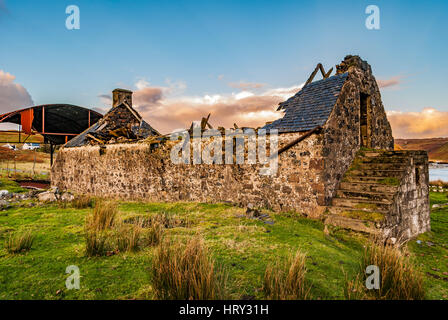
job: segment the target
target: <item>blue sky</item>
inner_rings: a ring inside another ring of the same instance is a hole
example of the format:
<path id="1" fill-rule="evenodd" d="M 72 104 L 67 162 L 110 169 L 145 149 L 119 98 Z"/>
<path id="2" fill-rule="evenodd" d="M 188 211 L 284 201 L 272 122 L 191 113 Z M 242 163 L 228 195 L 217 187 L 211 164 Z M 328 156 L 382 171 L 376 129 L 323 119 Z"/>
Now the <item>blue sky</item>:
<path id="1" fill-rule="evenodd" d="M 209 1 L 54 1 L 0 0 L 4 8 L 0 13 L 0 69 L 15 77 L 14 81 L 28 91 L 35 104 L 54 103 L 69 103 L 91 107 L 105 107 L 105 101 L 98 96 L 108 94 L 117 86 L 136 90 L 145 86 L 163 88 L 163 95 L 171 97 L 181 96 L 191 98 L 218 95 L 223 96 L 237 94 L 238 90 L 228 83 L 262 83 L 264 90 L 293 87 L 304 82 L 319 61 L 328 69 L 340 62 L 346 54 L 358 54 L 371 64 L 376 78 L 395 84 L 382 89 L 383 102 L 387 110 L 418 113 L 425 108 L 433 108 L 440 112 L 448 111 L 445 77 L 448 73 L 447 55 L 448 1 Z M 370 3 L 380 7 L 381 30 L 368 30 L 365 26 L 365 9 Z M 81 30 L 67 30 L 65 8 L 71 4 L 80 7 Z M 251 88 L 256 94 L 260 92 L 261 88 Z"/>

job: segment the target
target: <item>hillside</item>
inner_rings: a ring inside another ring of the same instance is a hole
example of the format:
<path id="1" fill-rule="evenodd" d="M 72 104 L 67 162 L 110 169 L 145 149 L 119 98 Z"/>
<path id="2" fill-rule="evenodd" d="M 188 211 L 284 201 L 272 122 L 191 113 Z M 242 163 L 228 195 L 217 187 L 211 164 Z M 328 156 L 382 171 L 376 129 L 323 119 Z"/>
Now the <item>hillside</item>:
<path id="1" fill-rule="evenodd" d="M 424 150 L 428 152 L 430 162 L 431 161 L 437 161 L 448 162 L 448 138 L 430 138 L 428 139 L 395 139 L 395 148 L 401 150 L 399 149 L 410 150 Z"/>

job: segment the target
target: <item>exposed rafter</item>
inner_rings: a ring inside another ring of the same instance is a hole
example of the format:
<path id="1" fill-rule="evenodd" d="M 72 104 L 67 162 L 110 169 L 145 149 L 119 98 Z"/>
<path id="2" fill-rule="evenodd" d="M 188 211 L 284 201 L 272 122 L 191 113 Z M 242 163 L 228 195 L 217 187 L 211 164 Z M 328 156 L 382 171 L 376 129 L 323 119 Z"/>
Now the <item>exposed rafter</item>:
<path id="1" fill-rule="evenodd" d="M 306 82 L 304 86 L 305 86 L 312 82 L 315 76 L 320 69 L 323 78 L 325 79 L 329 77 L 333 70 L 333 68 L 332 68 L 327 72 L 326 73 L 321 63 L 318 63 L 316 67 Z"/>

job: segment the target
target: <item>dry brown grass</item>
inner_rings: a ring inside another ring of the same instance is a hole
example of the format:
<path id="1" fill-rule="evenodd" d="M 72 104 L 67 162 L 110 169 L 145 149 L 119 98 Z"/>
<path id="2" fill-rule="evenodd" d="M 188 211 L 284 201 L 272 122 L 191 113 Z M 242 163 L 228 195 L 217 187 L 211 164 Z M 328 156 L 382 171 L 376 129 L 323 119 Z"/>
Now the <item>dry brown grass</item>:
<path id="1" fill-rule="evenodd" d="M 86 247 L 86 254 L 89 256 L 98 256 L 116 254 L 120 252 L 135 251 L 146 245 L 151 246 L 158 245 L 163 236 L 164 229 L 162 225 L 156 222 L 148 226 L 143 218 L 139 218 L 133 219 L 131 223 L 120 220 L 117 208 L 115 202 L 108 202 L 98 201 L 92 213 L 87 216 L 85 225 Z"/>
<path id="2" fill-rule="evenodd" d="M 45 154 L 40 152 L 29 150 L 23 150 L 19 151 L 16 151 L 17 155 L 16 156 L 16 161 L 21 162 L 34 162 L 34 159 L 36 163 L 43 163 L 47 161 L 48 156 Z"/>
<path id="3" fill-rule="evenodd" d="M 71 203 L 74 208 L 79 209 L 86 209 L 84 208 L 92 207 L 94 204 L 94 199 L 87 195 L 78 195 L 73 199 L 72 203 Z"/>
<path id="4" fill-rule="evenodd" d="M 34 161 L 37 163 L 43 163 L 49 161 L 49 155 L 46 154 L 41 152 L 30 150 L 22 150 L 14 151 L 8 148 L 4 147 L 0 147 L 0 160 L 5 160 L 14 161 L 14 157 L 16 162 L 29 162 L 33 163 Z"/>
<path id="5" fill-rule="evenodd" d="M 157 214 L 150 217 L 151 221 L 151 225 L 158 224 L 156 223 L 160 224 L 165 228 L 185 227 L 189 227 L 191 225 L 190 221 L 187 218 L 183 217 L 178 216 L 180 215 L 175 214 L 171 214 L 166 212 L 162 212 Z"/>
<path id="6" fill-rule="evenodd" d="M 8 160 L 10 161 L 14 159 L 14 151 L 8 148 L 4 147 L 0 147 L 0 160 Z"/>
<path id="7" fill-rule="evenodd" d="M 141 238 L 142 234 L 142 222 L 139 222 L 135 224 L 128 224 L 120 223 L 116 224 L 114 229 L 115 233 L 114 235 L 115 239 L 116 246 L 116 250 L 120 252 L 131 251 L 137 251 L 140 247 Z"/>
<path id="8" fill-rule="evenodd" d="M 439 187 L 439 186 L 444 188 L 448 188 L 448 182 L 443 181 L 439 179 L 439 180 L 430 181 L 430 183 L 429 181 L 430 186 L 435 186 Z"/>
<path id="9" fill-rule="evenodd" d="M 147 243 L 149 246 L 153 246 L 157 245 L 162 241 L 164 233 L 164 229 L 163 225 L 157 222 L 153 222 L 148 230 L 146 235 Z"/>
<path id="10" fill-rule="evenodd" d="M 306 256 L 298 250 L 294 257 L 290 257 L 286 260 L 276 262 L 267 266 L 265 273 L 263 290 L 266 298 L 277 300 L 304 300 L 309 298 L 311 286 L 307 284 L 305 276 L 306 274 Z"/>
<path id="11" fill-rule="evenodd" d="M 85 225 L 86 247 L 86 254 L 89 256 L 100 256 L 106 254 L 112 248 L 110 238 L 112 237 L 113 233 L 108 230 L 113 227 L 118 210 L 116 204 L 112 202 L 98 201 L 95 206 L 92 213 L 88 214 L 86 217 Z"/>
<path id="12" fill-rule="evenodd" d="M 157 249 L 154 260 L 152 264 L 152 285 L 157 299 L 202 300 L 220 299 L 224 298 L 226 277 L 222 271 L 217 271 L 214 260 L 210 256 L 210 254 L 202 238 L 196 236 L 187 242 L 184 246 L 180 243 L 175 244 L 165 241 Z"/>
<path id="13" fill-rule="evenodd" d="M 86 217 L 86 225 L 88 229 L 101 231 L 113 227 L 118 211 L 117 204 L 111 201 L 98 201 L 95 206 L 93 212 Z"/>
<path id="14" fill-rule="evenodd" d="M 100 256 L 105 255 L 108 251 L 109 247 L 107 242 L 108 238 L 108 234 L 104 231 L 86 229 L 85 235 L 86 239 L 86 256 Z"/>
<path id="15" fill-rule="evenodd" d="M 395 246 L 386 245 L 376 242 L 372 242 L 366 249 L 360 265 L 360 271 L 354 280 L 346 281 L 345 295 L 347 299 L 354 299 L 358 300 L 363 299 L 400 300 L 420 300 L 425 298 L 425 290 L 423 286 L 423 276 L 411 260 L 404 248 L 401 250 Z M 371 265 L 378 266 L 380 273 L 380 288 L 368 290 L 365 284 L 366 278 L 365 269 Z"/>
<path id="16" fill-rule="evenodd" d="M 31 231 L 26 231 L 22 233 L 11 234 L 6 241 L 5 246 L 5 247 L 8 252 L 13 254 L 18 253 L 25 252 L 30 250 L 34 241 L 35 236 L 33 235 Z"/>

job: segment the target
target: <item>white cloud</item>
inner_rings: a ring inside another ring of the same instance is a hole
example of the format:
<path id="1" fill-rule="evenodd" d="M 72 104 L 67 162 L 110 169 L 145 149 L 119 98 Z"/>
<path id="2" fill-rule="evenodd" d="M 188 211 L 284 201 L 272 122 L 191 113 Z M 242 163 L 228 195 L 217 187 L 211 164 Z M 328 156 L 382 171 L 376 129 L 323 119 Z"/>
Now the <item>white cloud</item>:
<path id="1" fill-rule="evenodd" d="M 251 92 L 246 91 L 242 91 L 236 94 L 235 95 L 235 99 L 239 100 L 242 99 L 253 96 L 255 95 Z"/>
<path id="2" fill-rule="evenodd" d="M 26 89 L 21 85 L 14 82 L 15 78 L 16 77 L 0 69 L 0 114 L 1 114 L 19 109 L 25 108 L 34 104 L 32 99 L 30 95 Z"/>

